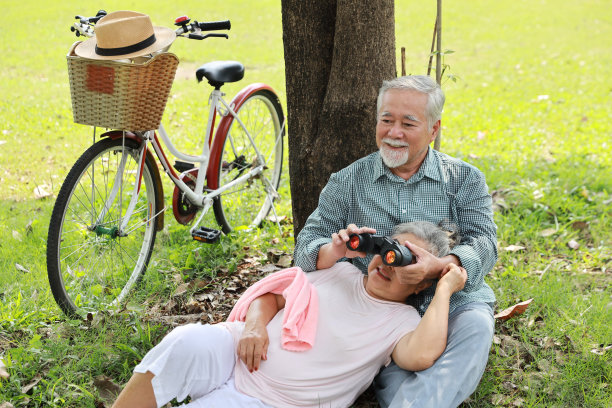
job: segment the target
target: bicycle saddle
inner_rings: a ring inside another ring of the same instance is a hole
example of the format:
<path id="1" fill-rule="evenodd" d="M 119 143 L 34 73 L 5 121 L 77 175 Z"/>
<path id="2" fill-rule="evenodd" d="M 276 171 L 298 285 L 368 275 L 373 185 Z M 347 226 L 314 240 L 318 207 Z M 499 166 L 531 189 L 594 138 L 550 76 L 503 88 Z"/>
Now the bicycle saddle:
<path id="1" fill-rule="evenodd" d="M 218 89 L 225 83 L 230 82 L 236 82 L 240 80 L 244 77 L 244 65 L 235 61 L 215 61 L 204 64 L 196 70 L 196 77 L 199 83 L 205 77 L 211 85 Z"/>

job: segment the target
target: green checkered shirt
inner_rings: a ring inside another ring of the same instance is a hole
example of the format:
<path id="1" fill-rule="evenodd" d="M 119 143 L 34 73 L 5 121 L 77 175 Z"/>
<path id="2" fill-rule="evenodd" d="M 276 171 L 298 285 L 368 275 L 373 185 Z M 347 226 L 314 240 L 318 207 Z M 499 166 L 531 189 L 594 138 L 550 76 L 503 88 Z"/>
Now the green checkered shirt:
<path id="1" fill-rule="evenodd" d="M 333 233 L 345 228 L 350 224 L 375 228 L 378 234 L 389 235 L 396 224 L 414 221 L 429 221 L 436 224 L 443 220 L 449 220 L 458 225 L 462 240 L 451 252 L 459 258 L 468 275 L 465 288 L 451 297 L 450 309 L 475 301 L 491 303 L 495 301 L 494 293 L 484 281 L 484 277 L 493 267 L 497 259 L 496 226 L 493 221 L 490 196 L 483 173 L 471 165 L 430 148 L 421 168 L 407 181 L 395 175 L 383 163 L 378 152 L 372 153 L 332 175 L 320 195 L 318 207 L 310 216 L 297 238 L 294 255 L 295 263 L 305 271 L 315 271 L 319 248 L 330 241 Z M 435 285 L 413 297 L 410 301 L 422 315 L 433 297 Z M 371 255 L 365 258 L 356 258 L 351 261 L 366 274 Z"/>

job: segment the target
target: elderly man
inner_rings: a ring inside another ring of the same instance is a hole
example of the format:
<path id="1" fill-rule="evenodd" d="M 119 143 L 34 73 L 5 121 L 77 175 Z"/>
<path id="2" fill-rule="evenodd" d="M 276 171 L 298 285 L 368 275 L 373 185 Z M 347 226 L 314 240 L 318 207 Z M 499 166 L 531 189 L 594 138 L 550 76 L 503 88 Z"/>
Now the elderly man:
<path id="1" fill-rule="evenodd" d="M 445 98 L 439 86 L 428 76 L 407 76 L 384 82 L 378 95 L 376 139 L 379 150 L 334 173 L 321 193 L 318 206 L 308 219 L 296 240 L 295 263 L 305 271 L 327 268 L 336 261 L 349 259 L 366 274 L 369 256 L 348 250 L 340 243 L 348 241 L 349 234 L 367 232 L 389 235 L 394 225 L 405 222 L 424 220 L 436 223 L 448 221 L 458 226 L 462 241 L 447 255 L 439 258 L 410 242 L 405 243 L 416 256 L 416 263 L 398 269 L 402 283 L 413 284 L 426 279 L 438 279 L 445 266 L 452 262 L 467 269 L 468 279 L 464 289 L 452 296 L 449 314 L 448 344 L 444 353 L 431 368 L 418 372 L 405 371 L 392 364 L 381 371 L 374 382 L 378 399 L 382 407 L 456 407 L 475 390 L 485 369 L 494 329 L 493 308 L 495 297 L 492 290 L 483 280 L 497 260 L 496 229 L 492 216 L 491 199 L 483 173 L 473 166 L 429 148 L 439 131 L 441 114 Z M 435 290 L 435 286 L 413 298 L 413 304 L 422 315 L 430 303 Z"/>

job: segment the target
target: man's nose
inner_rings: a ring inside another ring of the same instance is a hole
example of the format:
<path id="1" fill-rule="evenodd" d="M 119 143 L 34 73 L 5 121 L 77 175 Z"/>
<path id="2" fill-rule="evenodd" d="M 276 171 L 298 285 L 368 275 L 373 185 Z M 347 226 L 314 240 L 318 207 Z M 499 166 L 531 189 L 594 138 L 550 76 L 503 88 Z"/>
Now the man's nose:
<path id="1" fill-rule="evenodd" d="M 403 135 L 403 130 L 401 124 L 402 123 L 394 122 L 393 126 L 391 126 L 389 130 L 388 135 L 395 138 L 401 138 Z"/>

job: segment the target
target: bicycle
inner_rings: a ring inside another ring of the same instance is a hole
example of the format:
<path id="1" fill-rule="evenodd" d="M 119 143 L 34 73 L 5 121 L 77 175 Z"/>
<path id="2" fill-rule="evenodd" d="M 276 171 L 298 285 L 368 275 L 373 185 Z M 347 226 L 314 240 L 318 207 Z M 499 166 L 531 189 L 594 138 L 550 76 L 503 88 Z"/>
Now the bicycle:
<path id="1" fill-rule="evenodd" d="M 93 126 L 93 143 L 78 159 L 68 174 L 58 194 L 51 217 L 47 243 L 47 266 L 50 285 L 56 302 L 66 315 L 76 317 L 122 305 L 133 288 L 141 280 L 150 260 L 157 232 L 162 229 L 166 209 L 160 172 L 151 149 L 174 185 L 172 201 L 173 215 L 180 224 L 193 224 L 190 231 L 194 239 L 204 242 L 215 242 L 221 233 L 228 233 L 237 226 L 258 227 L 271 210 L 276 214 L 274 205 L 281 176 L 285 127 L 284 114 L 278 97 L 272 88 L 262 83 L 251 84 L 240 90 L 230 103 L 226 102 L 220 89 L 225 83 L 240 81 L 244 75 L 244 65 L 231 61 L 213 61 L 203 65 L 195 72 L 199 83 L 205 78 L 214 89 L 210 93 L 207 125 L 201 155 L 182 153 L 173 145 L 161 122 L 152 129 L 133 129 L 104 125 L 108 129 L 96 139 L 96 130 L 100 123 L 85 123 Z M 175 19 L 177 37 L 201 40 L 210 37 L 228 38 L 227 34 L 202 32 L 231 29 L 230 20 L 198 23 L 185 16 Z M 77 36 L 92 37 L 94 24 L 107 13 L 101 11 L 94 17 L 78 17 L 72 28 Z M 166 49 L 143 64 L 146 70 L 161 61 L 169 60 L 175 71 L 179 60 Z M 198 226 L 211 207 L 221 230 Z M 109 61 L 113 70 L 132 69 L 138 64 Z M 80 100 L 72 92 L 73 110 L 76 119 L 76 104 L 88 106 L 89 101 Z M 68 56 L 69 63 L 83 63 L 74 54 L 76 42 Z M 164 146 L 179 160 L 170 165 Z M 103 70 L 103 64 L 94 69 L 87 69 L 87 75 Z M 160 122 L 165 100 L 158 117 Z M 100 113 L 94 105 L 93 115 Z M 215 133 L 215 122 L 218 117 L 219 122 Z M 140 101 L 128 100 L 130 105 Z M 110 106 L 118 105 L 111 99 Z"/>

